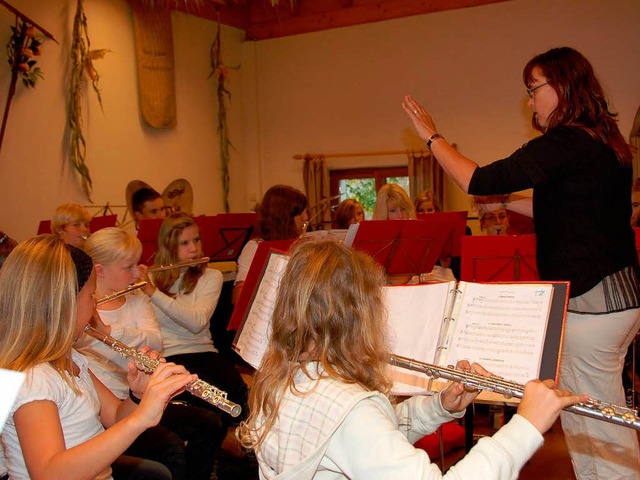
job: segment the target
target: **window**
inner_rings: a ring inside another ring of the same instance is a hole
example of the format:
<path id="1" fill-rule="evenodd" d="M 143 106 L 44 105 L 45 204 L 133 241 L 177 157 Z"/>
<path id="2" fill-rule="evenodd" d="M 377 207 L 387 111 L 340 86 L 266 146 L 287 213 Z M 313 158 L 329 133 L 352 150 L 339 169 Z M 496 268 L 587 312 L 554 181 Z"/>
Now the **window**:
<path id="1" fill-rule="evenodd" d="M 401 167 L 367 168 L 336 170 L 330 171 L 330 194 L 332 198 L 340 194 L 340 198 L 331 203 L 336 206 L 339 202 L 348 198 L 355 198 L 362 204 L 365 214 L 365 219 L 371 219 L 376 199 L 376 193 L 385 183 L 396 183 L 403 187 L 409 196 L 409 185 L 408 170 L 406 166 Z"/>

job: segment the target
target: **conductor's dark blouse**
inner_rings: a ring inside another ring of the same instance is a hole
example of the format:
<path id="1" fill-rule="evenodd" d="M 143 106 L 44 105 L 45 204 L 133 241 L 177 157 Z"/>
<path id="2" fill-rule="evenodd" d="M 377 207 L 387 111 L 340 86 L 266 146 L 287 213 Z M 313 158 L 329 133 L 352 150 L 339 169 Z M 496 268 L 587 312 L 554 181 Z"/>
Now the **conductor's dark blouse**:
<path id="1" fill-rule="evenodd" d="M 470 182 L 469 193 L 476 195 L 507 193 L 534 188 L 533 201 L 534 222 L 537 239 L 537 262 L 541 280 L 567 280 L 571 282 L 570 296 L 575 297 L 583 294 L 610 276 L 616 296 L 629 296 L 621 300 L 624 308 L 610 307 L 608 311 L 637 307 L 640 303 L 637 277 L 638 263 L 633 230 L 630 226 L 632 169 L 621 165 L 610 147 L 581 128 L 565 126 L 559 126 L 530 141 L 507 158 L 476 169 Z"/>

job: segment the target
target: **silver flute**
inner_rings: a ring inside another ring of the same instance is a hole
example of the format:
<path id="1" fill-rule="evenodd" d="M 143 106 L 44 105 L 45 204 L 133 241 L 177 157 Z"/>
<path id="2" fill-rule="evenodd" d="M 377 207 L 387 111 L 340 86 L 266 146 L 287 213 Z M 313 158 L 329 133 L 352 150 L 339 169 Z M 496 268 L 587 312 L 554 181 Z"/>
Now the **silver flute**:
<path id="1" fill-rule="evenodd" d="M 131 359 L 139 368 L 147 373 L 153 372 L 161 363 L 159 359 L 155 359 L 146 354 L 126 345 L 112 337 L 103 333 L 87 324 L 83 331 L 90 336 L 100 341 L 116 352 L 123 356 Z M 227 413 L 233 417 L 238 417 L 242 410 L 240 405 L 227 399 L 227 393 L 202 380 L 199 379 L 185 386 L 190 393 Z"/>
<path id="2" fill-rule="evenodd" d="M 443 367 L 392 354 L 388 362 L 392 365 L 414 371 L 420 372 L 435 379 L 441 378 L 461 383 L 468 387 L 495 392 L 502 395 L 506 398 L 522 398 L 524 393 L 524 385 L 493 375 L 488 377 L 460 370 L 452 366 Z M 640 430 L 640 418 L 636 410 L 598 400 L 588 399 L 588 401 L 566 407 L 565 411 L 581 415 L 611 423 Z"/>
<path id="3" fill-rule="evenodd" d="M 96 300 L 96 305 L 101 305 L 109 302 L 115 299 L 123 296 L 133 291 L 143 287 L 147 285 L 147 281 L 141 281 L 133 284 L 122 290 L 111 293 L 97 299 Z"/>

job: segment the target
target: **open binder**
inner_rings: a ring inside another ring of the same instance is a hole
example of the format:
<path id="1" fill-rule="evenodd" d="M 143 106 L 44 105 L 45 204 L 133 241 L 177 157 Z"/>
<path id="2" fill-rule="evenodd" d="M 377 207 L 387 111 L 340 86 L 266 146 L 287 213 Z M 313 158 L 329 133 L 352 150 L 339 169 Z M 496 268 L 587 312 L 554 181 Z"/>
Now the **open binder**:
<path id="1" fill-rule="evenodd" d="M 294 240 L 281 240 L 277 241 L 263 241 L 258 243 L 258 247 L 248 272 L 241 292 L 238 298 L 228 325 L 227 330 L 237 330 L 241 328 L 246 321 L 250 309 L 256 301 L 260 289 L 260 285 L 266 273 L 265 287 L 267 281 L 271 278 L 275 278 L 278 282 L 282 275 L 284 268 L 278 275 L 274 273 L 264 271 L 268 266 L 270 257 L 273 253 L 288 257 L 286 253 L 294 242 Z M 275 293 L 270 296 L 271 301 L 275 302 Z M 260 302 L 264 296 L 266 295 L 260 295 Z"/>
<path id="2" fill-rule="evenodd" d="M 522 383 L 534 378 L 558 378 L 560 357 L 569 289 L 569 282 L 522 282 L 487 284 L 464 282 L 450 282 L 438 284 L 393 286 L 384 287 L 385 304 L 389 315 L 391 353 L 415 359 L 422 362 L 446 366 L 463 359 L 479 363 L 494 374 Z M 243 291 L 247 302 L 235 318 L 237 333 L 233 343 L 236 350 L 245 361 L 258 369 L 268 343 L 272 315 L 280 281 L 288 261 L 287 253 L 264 247 L 261 264 L 252 264 L 250 272 L 256 276 L 253 285 L 245 284 Z M 421 374 L 393 367 L 394 394 L 407 395 L 440 389 L 447 383 L 435 381 Z"/>
<path id="3" fill-rule="evenodd" d="M 431 272 L 453 231 L 453 226 L 448 220 L 379 220 L 365 221 L 356 226 L 352 225 L 350 231 L 357 229 L 356 233 L 350 246 L 367 253 L 383 266 L 387 275 L 418 275 Z"/>
<path id="4" fill-rule="evenodd" d="M 532 234 L 526 235 L 511 235 L 463 236 L 462 241 L 461 280 L 479 282 L 524 281 L 538 281 L 539 277 L 536 260 L 536 236 Z"/>

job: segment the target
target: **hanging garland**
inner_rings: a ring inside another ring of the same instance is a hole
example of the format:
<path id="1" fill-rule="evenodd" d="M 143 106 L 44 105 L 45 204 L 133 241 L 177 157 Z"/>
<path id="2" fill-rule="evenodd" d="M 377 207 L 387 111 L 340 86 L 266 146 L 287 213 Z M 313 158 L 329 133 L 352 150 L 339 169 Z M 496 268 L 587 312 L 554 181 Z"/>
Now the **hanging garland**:
<path id="1" fill-rule="evenodd" d="M 38 80 L 45 78 L 39 66 L 35 66 L 37 62 L 36 57 L 40 55 L 44 36 L 58 43 L 52 35 L 31 19 L 5 1 L 0 0 L 0 4 L 16 16 L 15 25 L 10 27 L 12 34 L 6 46 L 7 58 L 11 71 L 11 78 L 0 131 L 0 149 L 2 145 L 11 104 L 16 91 L 17 81 L 20 77 L 25 88 L 34 88 Z"/>
<path id="2" fill-rule="evenodd" d="M 83 191 L 91 202 L 92 181 L 85 161 L 86 153 L 86 143 L 84 138 L 81 101 L 83 92 L 83 76 L 85 71 L 89 77 L 101 108 L 102 108 L 102 101 L 98 85 L 99 75 L 92 61 L 100 59 L 110 50 L 90 50 L 90 43 L 87 19 L 83 5 L 83 0 L 78 0 L 76 12 L 74 19 L 73 38 L 71 49 L 71 67 L 69 91 L 68 118 L 70 133 L 70 145 L 69 158 L 73 168 L 80 174 Z"/>
<path id="3" fill-rule="evenodd" d="M 230 155 L 230 147 L 233 147 L 229 137 L 229 131 L 227 117 L 227 102 L 231 97 L 230 91 L 226 87 L 225 83 L 229 74 L 229 67 L 225 66 L 222 60 L 221 49 L 221 24 L 218 18 L 217 31 L 216 36 L 212 44 L 210 52 L 210 59 L 212 71 L 211 75 L 217 80 L 217 95 L 218 103 L 217 128 L 220 146 L 220 155 L 223 197 L 223 207 L 225 212 L 229 213 L 230 209 L 228 200 L 230 181 L 229 171 Z"/>

